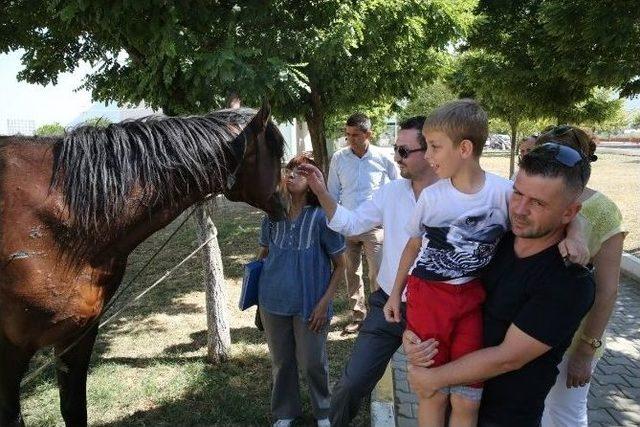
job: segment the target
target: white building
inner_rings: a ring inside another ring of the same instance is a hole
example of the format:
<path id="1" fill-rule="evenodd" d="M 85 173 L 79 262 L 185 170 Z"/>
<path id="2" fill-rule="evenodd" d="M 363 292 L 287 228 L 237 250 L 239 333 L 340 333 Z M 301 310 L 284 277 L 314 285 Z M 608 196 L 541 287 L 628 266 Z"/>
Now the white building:
<path id="1" fill-rule="evenodd" d="M 35 120 L 26 118 L 22 118 L 8 117 L 0 115 L 0 135 L 15 135 L 17 134 L 30 136 L 34 134 L 36 129 Z"/>
<path id="2" fill-rule="evenodd" d="M 85 122 L 92 119 L 103 119 L 110 123 L 116 123 L 128 119 L 135 119 L 161 113 L 161 111 L 155 111 L 142 104 L 131 108 L 121 108 L 115 103 L 109 103 L 97 102 L 92 104 L 90 108 L 83 112 L 68 123 L 67 127 L 72 128 Z"/>

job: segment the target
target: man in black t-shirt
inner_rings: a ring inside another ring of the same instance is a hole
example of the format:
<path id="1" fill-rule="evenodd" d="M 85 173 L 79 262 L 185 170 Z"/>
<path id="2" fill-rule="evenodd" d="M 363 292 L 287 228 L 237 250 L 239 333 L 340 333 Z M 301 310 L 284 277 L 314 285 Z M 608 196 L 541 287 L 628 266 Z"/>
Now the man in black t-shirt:
<path id="1" fill-rule="evenodd" d="M 544 409 L 544 400 L 557 375 L 557 366 L 580 322 L 593 303 L 595 285 L 591 273 L 582 266 L 566 266 L 556 245 L 564 238 L 566 226 L 580 210 L 579 199 L 590 173 L 589 164 L 580 153 L 568 147 L 550 143 L 538 147 L 522 159 L 509 206 L 509 213 L 512 230 L 504 236 L 493 259 L 483 277 L 487 292 L 484 310 L 484 334 L 485 348 L 439 367 L 428 369 L 420 366 L 428 366 L 434 345 L 429 342 L 422 343 L 410 332 L 405 333 L 404 344 L 410 360 L 409 377 L 413 390 L 426 398 L 444 387 L 486 381 L 477 425 L 487 427 L 510 426 L 538 426 Z"/>

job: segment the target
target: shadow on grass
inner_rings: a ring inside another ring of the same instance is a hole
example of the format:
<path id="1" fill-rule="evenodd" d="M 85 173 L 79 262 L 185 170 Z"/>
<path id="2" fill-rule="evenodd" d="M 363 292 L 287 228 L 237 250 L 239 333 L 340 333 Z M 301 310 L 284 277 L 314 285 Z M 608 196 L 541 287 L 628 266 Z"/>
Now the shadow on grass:
<path id="1" fill-rule="evenodd" d="M 270 421 L 269 401 L 263 396 L 269 396 L 270 384 L 269 359 L 265 356 L 251 355 L 216 366 L 207 365 L 201 358 L 153 358 L 146 360 L 133 360 L 118 358 L 106 359 L 102 363 L 115 363 L 138 367 L 180 364 L 188 364 L 192 371 L 187 388 L 176 398 L 155 404 L 153 408 L 142 410 L 126 415 L 115 422 L 98 424 L 104 426 L 148 426 L 199 425 L 268 425 Z"/>

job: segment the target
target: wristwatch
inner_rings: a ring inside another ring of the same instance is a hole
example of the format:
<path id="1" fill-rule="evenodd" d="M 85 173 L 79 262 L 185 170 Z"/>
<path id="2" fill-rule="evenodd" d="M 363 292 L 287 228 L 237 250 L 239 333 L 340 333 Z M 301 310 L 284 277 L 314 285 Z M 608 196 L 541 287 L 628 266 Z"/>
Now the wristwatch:
<path id="1" fill-rule="evenodd" d="M 580 337 L 581 340 L 591 346 L 594 350 L 599 348 L 603 345 L 601 340 L 596 338 L 592 338 L 583 334 Z"/>

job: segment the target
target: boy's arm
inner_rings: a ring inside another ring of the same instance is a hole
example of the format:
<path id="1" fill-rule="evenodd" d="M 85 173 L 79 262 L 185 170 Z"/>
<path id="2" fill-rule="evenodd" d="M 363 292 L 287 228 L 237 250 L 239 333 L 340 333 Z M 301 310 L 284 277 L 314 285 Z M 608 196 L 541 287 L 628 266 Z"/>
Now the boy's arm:
<path id="1" fill-rule="evenodd" d="M 419 253 L 421 245 L 421 237 L 410 237 L 402 253 L 398 268 L 394 285 L 388 300 L 383 309 L 385 319 L 390 322 L 400 322 L 401 318 L 400 307 L 401 297 L 405 287 L 408 274 L 410 269 Z"/>

